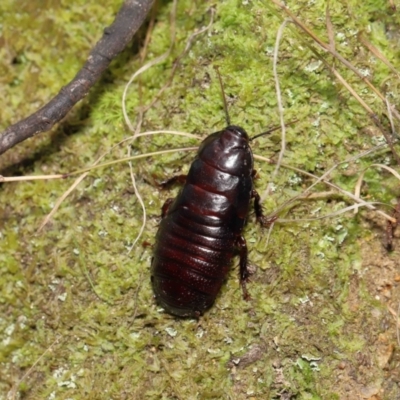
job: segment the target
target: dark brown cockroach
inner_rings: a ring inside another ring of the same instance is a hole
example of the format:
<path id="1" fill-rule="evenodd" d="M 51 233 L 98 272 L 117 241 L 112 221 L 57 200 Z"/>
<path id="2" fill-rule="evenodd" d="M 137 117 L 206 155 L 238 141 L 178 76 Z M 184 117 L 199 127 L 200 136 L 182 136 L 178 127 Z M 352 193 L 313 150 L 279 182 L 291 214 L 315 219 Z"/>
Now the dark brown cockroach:
<path id="1" fill-rule="evenodd" d="M 157 302 L 168 312 L 174 315 L 184 317 L 197 317 L 212 306 L 226 277 L 236 251 L 239 250 L 240 260 L 240 281 L 245 299 L 248 295 L 245 284 L 249 275 L 247 265 L 247 247 L 242 232 L 249 210 L 251 198 L 254 198 L 254 207 L 257 220 L 264 225 L 268 222 L 263 218 L 259 195 L 254 188 L 253 154 L 250 147 L 248 134 L 240 127 L 231 125 L 223 130 L 209 135 L 201 144 L 196 158 L 191 166 L 182 190 L 175 200 L 167 200 L 162 209 L 162 218 L 157 235 L 151 269 L 151 280 Z"/>

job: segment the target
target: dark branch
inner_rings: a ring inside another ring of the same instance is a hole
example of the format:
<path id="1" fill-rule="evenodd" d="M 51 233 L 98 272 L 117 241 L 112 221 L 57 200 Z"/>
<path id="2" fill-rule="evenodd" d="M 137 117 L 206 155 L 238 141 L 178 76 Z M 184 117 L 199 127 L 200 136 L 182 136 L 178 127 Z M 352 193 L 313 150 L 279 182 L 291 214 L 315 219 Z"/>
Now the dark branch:
<path id="1" fill-rule="evenodd" d="M 48 131 L 67 114 L 75 104 L 86 96 L 89 90 L 97 81 L 113 59 L 123 50 L 143 23 L 152 6 L 154 0 L 125 0 L 113 23 L 105 29 L 102 37 L 93 48 L 85 64 L 69 84 L 61 88 L 60 92 L 46 105 L 30 116 L 10 126 L 0 134 L 0 155 L 17 144 L 41 132 Z"/>

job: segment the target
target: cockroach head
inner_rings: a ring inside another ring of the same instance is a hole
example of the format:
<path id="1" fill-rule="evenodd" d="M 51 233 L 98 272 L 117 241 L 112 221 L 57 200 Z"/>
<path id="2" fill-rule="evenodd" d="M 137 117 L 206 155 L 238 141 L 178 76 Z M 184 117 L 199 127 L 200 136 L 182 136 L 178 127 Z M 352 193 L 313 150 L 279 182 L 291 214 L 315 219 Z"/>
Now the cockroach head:
<path id="1" fill-rule="evenodd" d="M 245 130 L 240 127 L 231 125 L 221 131 L 215 132 L 206 138 L 199 147 L 198 156 L 209 165 L 214 167 L 219 170 L 237 176 L 247 176 L 251 175 L 253 167 L 253 158 L 249 143 L 249 137 Z"/>
<path id="2" fill-rule="evenodd" d="M 225 130 L 226 131 L 232 132 L 234 134 L 246 140 L 247 141 L 249 141 L 249 137 L 246 131 L 242 128 L 238 126 L 233 125 L 229 125 Z"/>

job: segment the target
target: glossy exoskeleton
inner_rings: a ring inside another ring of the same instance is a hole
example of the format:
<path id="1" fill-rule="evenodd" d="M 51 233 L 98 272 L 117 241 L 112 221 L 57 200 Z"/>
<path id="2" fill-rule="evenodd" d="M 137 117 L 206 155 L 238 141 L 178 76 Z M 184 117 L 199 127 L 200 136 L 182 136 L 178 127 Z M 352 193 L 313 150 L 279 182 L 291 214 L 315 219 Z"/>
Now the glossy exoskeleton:
<path id="1" fill-rule="evenodd" d="M 226 277 L 236 251 L 239 250 L 240 260 L 240 280 L 245 298 L 248 297 L 245 284 L 249 274 L 247 267 L 247 247 L 242 232 L 249 211 L 250 201 L 254 197 L 254 206 L 257 219 L 264 223 L 259 196 L 253 186 L 253 157 L 249 142 L 249 138 L 245 130 L 237 126 L 229 126 L 223 130 L 209 135 L 201 144 L 196 158 L 191 166 L 182 190 L 175 200 L 167 200 L 163 208 L 162 218 L 157 235 L 151 269 L 151 280 L 157 302 L 169 313 L 183 317 L 197 317 L 212 306 Z"/>

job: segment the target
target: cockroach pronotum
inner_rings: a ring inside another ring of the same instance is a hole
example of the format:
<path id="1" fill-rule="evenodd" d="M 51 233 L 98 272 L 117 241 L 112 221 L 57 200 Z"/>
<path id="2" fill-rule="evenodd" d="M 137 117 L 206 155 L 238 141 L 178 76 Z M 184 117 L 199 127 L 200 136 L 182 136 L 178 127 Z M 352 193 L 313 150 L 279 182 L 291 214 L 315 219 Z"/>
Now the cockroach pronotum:
<path id="1" fill-rule="evenodd" d="M 254 207 L 257 219 L 261 224 L 265 223 L 260 203 L 260 198 L 253 185 L 253 157 L 246 131 L 240 127 L 231 125 L 223 130 L 209 135 L 201 144 L 196 158 L 192 164 L 182 190 L 173 202 L 169 199 L 163 206 L 162 218 L 156 238 L 151 277 L 153 288 L 157 302 L 169 313 L 183 317 L 197 317 L 212 306 L 229 270 L 236 249 L 240 250 L 240 279 L 245 299 L 248 295 L 245 284 L 249 274 L 247 267 L 247 245 L 242 233 L 248 212 L 251 198 L 254 198 Z"/>
<path id="2" fill-rule="evenodd" d="M 256 137 L 266 134 L 276 129 L 274 128 L 250 139 L 245 130 L 238 126 L 230 125 L 225 98 L 223 95 L 226 118 L 228 126 L 223 130 L 209 135 L 200 145 L 197 156 L 191 166 L 182 190 L 175 200 L 169 199 L 162 208 L 162 219 L 157 233 L 151 269 L 151 280 L 157 302 L 169 313 L 182 317 L 197 317 L 212 306 L 226 277 L 236 251 L 239 250 L 240 260 L 240 281 L 245 299 L 249 297 L 246 288 L 246 282 L 249 276 L 247 265 L 247 247 L 242 232 L 249 210 L 251 198 L 254 198 L 254 207 L 257 220 L 263 225 L 270 223 L 263 215 L 259 195 L 254 188 L 253 157 L 249 142 Z M 218 72 L 218 75 L 223 93 L 222 81 Z"/>

